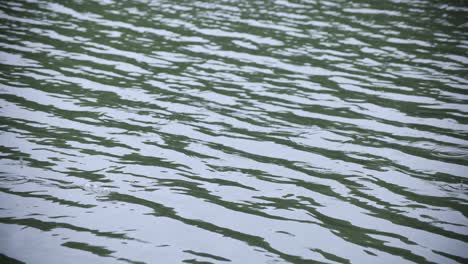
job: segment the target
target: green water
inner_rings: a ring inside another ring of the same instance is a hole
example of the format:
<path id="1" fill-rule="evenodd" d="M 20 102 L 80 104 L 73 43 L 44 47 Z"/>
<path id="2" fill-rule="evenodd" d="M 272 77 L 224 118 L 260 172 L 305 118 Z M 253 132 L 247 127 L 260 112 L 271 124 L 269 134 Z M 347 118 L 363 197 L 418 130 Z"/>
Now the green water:
<path id="1" fill-rule="evenodd" d="M 468 263 L 468 180 L 468 117 L 468 1 L 455 1 L 157 1 L 11 1 L 0 1 L 0 262 L 49 263 L 447 263 Z"/>

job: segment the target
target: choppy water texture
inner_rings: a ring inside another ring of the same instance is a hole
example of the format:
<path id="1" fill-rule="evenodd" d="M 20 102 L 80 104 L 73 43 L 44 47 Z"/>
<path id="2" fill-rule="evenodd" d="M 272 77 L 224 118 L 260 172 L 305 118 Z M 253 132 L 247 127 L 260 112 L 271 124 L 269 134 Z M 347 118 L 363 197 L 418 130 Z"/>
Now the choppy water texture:
<path id="1" fill-rule="evenodd" d="M 468 1 L 461 1 L 206 1 L 0 1 L 0 262 L 18 260 L 27 263 L 346 263 L 468 263 L 468 183 L 462 183 L 468 175 Z"/>

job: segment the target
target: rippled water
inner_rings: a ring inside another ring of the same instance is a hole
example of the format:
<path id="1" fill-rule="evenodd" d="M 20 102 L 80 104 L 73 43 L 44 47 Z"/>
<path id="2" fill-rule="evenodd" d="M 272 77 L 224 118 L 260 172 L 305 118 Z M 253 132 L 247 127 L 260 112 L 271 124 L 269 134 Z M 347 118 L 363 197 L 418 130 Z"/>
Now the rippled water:
<path id="1" fill-rule="evenodd" d="M 468 9 L 467 1 L 214 1 L 85 1 L 0 1 L 0 27 L 0 262 L 19 260 L 28 263 L 222 263 L 409 263 L 468 263 L 468 183 L 462 183 L 468 175 Z"/>

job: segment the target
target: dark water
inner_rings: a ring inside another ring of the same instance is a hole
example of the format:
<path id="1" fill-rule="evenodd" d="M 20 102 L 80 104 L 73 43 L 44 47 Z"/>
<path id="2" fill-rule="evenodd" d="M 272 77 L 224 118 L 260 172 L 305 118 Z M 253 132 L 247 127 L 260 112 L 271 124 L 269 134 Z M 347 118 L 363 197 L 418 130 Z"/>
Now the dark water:
<path id="1" fill-rule="evenodd" d="M 0 1 L 0 262 L 17 260 L 28 263 L 447 263 L 468 263 L 468 183 L 462 183 L 468 175 L 468 1 L 461 1 L 163 1 L 7 1 Z"/>

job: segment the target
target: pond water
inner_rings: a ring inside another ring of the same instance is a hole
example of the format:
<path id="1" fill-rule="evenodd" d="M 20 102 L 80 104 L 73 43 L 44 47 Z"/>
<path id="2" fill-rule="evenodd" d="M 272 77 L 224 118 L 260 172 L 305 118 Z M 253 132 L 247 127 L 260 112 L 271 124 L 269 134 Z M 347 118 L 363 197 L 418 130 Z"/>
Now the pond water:
<path id="1" fill-rule="evenodd" d="M 54 263 L 468 263 L 468 182 L 468 125 L 468 5 L 466 1 L 360 1 L 269 1 L 172 1 L 160 0 L 122 1 L 21 1 L 0 1 L 0 262 Z"/>

